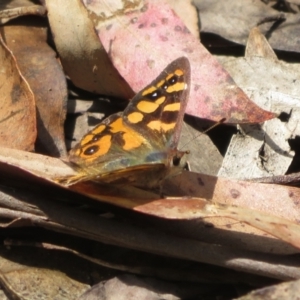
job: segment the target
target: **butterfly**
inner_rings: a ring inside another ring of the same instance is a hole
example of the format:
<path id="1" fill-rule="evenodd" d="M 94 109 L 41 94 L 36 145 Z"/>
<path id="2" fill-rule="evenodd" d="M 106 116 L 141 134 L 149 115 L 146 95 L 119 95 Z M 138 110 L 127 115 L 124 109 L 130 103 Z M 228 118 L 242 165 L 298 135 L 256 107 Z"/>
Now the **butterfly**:
<path id="1" fill-rule="evenodd" d="M 105 119 L 93 129 L 84 136 L 81 140 L 69 153 L 69 164 L 77 171 L 77 175 L 61 178 L 57 181 L 68 186 L 78 182 L 91 180 L 103 183 L 126 184 L 147 189 L 152 189 L 158 187 L 164 179 L 182 171 L 179 161 L 186 153 L 177 149 L 186 106 L 188 101 L 190 82 L 190 64 L 187 58 L 181 57 L 169 64 L 155 80 L 134 96 L 123 112 L 114 114 Z"/>

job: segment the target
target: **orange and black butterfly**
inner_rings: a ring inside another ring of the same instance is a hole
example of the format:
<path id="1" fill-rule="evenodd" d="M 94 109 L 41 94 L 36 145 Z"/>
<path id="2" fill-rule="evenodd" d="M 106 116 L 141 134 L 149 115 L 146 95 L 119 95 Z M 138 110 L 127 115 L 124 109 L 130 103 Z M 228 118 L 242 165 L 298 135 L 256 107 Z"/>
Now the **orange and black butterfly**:
<path id="1" fill-rule="evenodd" d="M 187 58 L 181 57 L 169 64 L 156 79 L 137 94 L 129 103 L 125 110 L 121 113 L 114 114 L 104 120 L 92 130 L 86 134 L 78 144 L 70 151 L 69 162 L 78 171 L 77 175 L 58 179 L 61 184 L 71 185 L 77 182 L 91 180 L 106 183 L 124 183 L 139 187 L 150 188 L 157 187 L 163 179 L 172 174 L 176 168 L 173 161 L 177 161 L 186 153 L 177 150 L 184 115 L 189 96 L 190 76 L 190 65 Z"/>

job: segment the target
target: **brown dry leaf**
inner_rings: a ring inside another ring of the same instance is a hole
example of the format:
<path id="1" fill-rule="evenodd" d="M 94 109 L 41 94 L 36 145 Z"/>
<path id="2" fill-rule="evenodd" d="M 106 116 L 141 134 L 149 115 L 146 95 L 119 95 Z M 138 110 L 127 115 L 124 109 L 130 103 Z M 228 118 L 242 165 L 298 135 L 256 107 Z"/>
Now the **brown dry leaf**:
<path id="1" fill-rule="evenodd" d="M 198 199 L 193 198 L 191 199 L 185 198 L 169 199 L 157 200 L 135 207 L 134 210 L 152 215 L 170 219 L 195 219 L 200 218 L 210 223 L 214 226 L 219 227 L 218 225 L 219 219 L 226 218 L 232 219 L 239 222 L 245 223 L 262 231 L 265 237 L 264 233 L 268 233 L 290 244 L 299 249 L 300 249 L 300 225 L 282 218 L 275 217 L 274 215 L 271 215 L 257 211 L 244 208 L 217 204 L 218 203 L 211 203 L 203 199 L 198 198 Z M 242 228 L 241 232 L 250 233 Z"/>
<path id="2" fill-rule="evenodd" d="M 179 189 L 185 195 L 193 193 L 193 196 L 200 196 L 216 203 L 226 203 L 230 206 L 220 206 L 220 204 L 212 204 L 202 199 L 187 199 L 178 197 L 173 200 L 164 199 L 160 201 L 158 195 L 140 190 L 124 186 L 108 185 L 101 186 L 92 182 L 85 182 L 73 185 L 69 189 L 90 197 L 99 201 L 103 201 L 126 208 L 133 208 L 138 211 L 166 218 L 186 219 L 218 217 L 213 221 L 212 219 L 208 221 L 219 227 L 221 218 L 228 218 L 233 219 L 239 222 L 244 222 L 264 232 L 255 234 L 262 235 L 266 232 L 291 244 L 299 248 L 298 237 L 300 230 L 300 226 L 292 222 L 299 219 L 299 210 L 294 209 L 294 203 L 291 199 L 291 205 L 285 204 L 285 211 L 282 211 L 282 197 L 285 198 L 283 192 L 287 193 L 289 198 L 298 198 L 299 191 L 295 188 L 246 182 L 237 182 L 199 174 L 190 172 L 185 173 L 172 179 L 172 191 Z M 46 167 L 42 156 L 31 154 L 32 160 L 27 157 L 24 163 L 17 160 L 18 167 L 35 175 L 51 181 L 51 169 Z M 1 149 L 2 154 L 1 161 L 12 165 L 16 165 L 12 158 L 7 158 L 6 149 Z M 254 211 L 241 207 L 234 208 L 231 204 L 257 209 L 264 212 Z M 51 167 L 53 168 L 61 162 L 52 158 Z M 245 228 L 241 228 L 240 232 L 249 233 L 249 229 Z M 274 206 L 275 200 L 281 203 L 281 206 Z M 267 194 L 272 199 L 272 203 L 265 198 Z M 15 156 L 20 156 L 21 151 L 15 151 Z M 63 172 L 65 174 L 70 170 L 67 166 Z M 258 192 L 257 196 L 253 194 L 253 189 Z M 262 203 L 259 196 L 264 198 Z M 201 184 L 201 188 L 195 188 Z M 287 219 L 280 218 L 275 216 L 280 216 Z M 48 158 L 46 163 L 50 164 Z M 34 164 L 34 168 L 30 166 Z"/>
<path id="3" fill-rule="evenodd" d="M 259 0 L 246 0 L 242 1 L 236 0 L 225 0 L 221 1 L 215 0 L 194 0 L 193 2 L 198 9 L 201 26 L 201 32 L 209 32 L 217 34 L 229 40 L 246 44 L 250 30 L 257 25 L 258 22 L 268 17 L 274 17 L 278 16 L 279 12 L 269 7 Z M 243 18 L 239 17 L 243 14 Z"/>
<path id="4" fill-rule="evenodd" d="M 189 153 L 187 156 L 187 161 L 189 170 L 194 172 L 201 173 L 209 175 L 217 175 L 218 172 L 222 164 L 223 158 L 217 148 L 211 140 L 206 134 L 199 134 L 199 131 L 195 129 L 190 125 L 188 123 L 184 122 L 179 142 L 178 149 L 186 151 L 188 149 Z"/>
<path id="5" fill-rule="evenodd" d="M 51 197 L 52 192 L 44 196 L 45 189 L 39 191 L 43 194 L 37 197 L 34 193 L 29 192 L 26 186 L 26 193 L 24 189 L 9 189 L 9 198 L 6 205 L 11 209 L 1 208 L 1 214 L 10 219 L 15 219 L 20 217 L 28 219 L 39 226 L 56 231 L 64 230 L 63 232 L 89 239 L 147 252 L 168 256 L 187 259 L 191 261 L 197 261 L 261 275 L 269 277 L 284 279 L 299 278 L 299 269 L 293 265 L 298 263 L 297 258 L 275 255 L 269 253 L 295 253 L 295 249 L 288 252 L 277 252 L 279 240 L 267 241 L 269 245 L 274 244 L 266 254 L 253 252 L 245 247 L 243 239 L 239 238 L 238 244 L 223 246 L 223 241 L 217 238 L 207 243 L 202 241 L 202 235 L 199 231 L 199 223 L 189 222 L 188 232 L 184 233 L 176 227 L 173 221 L 155 218 L 156 222 L 163 222 L 163 231 L 161 225 L 154 230 L 147 225 L 137 226 L 126 221 L 120 223 L 105 217 L 100 217 L 96 211 L 86 212 L 70 205 L 66 205 L 65 201 L 58 203 L 56 199 L 69 199 L 74 203 L 78 197 L 65 191 L 56 189 L 57 197 Z M 24 181 L 30 182 L 29 186 L 37 186 L 36 179 L 25 174 Z M 23 182 L 22 172 L 17 170 L 16 178 L 13 183 Z M 0 165 L 1 169 L 0 173 L 6 180 L 6 174 L 10 168 Z M 258 248 L 266 238 L 253 236 Z M 33 214 L 32 205 L 43 208 L 39 215 Z M 20 211 L 13 209 L 11 202 L 19 199 L 17 205 L 21 207 Z M 191 238 L 189 233 L 194 233 L 198 235 Z M 168 228 L 173 230 L 172 234 L 168 234 Z M 22 213 L 29 208 L 31 213 Z M 87 198 L 82 203 L 89 203 Z M 143 221 L 149 219 L 141 216 Z M 49 184 L 41 185 L 49 188 Z M 21 197 L 14 198 L 19 193 Z M 211 233 L 206 227 L 207 234 Z M 41 217 L 46 213 L 47 217 Z M 229 234 L 227 238 L 233 235 Z M 79 197 L 82 201 L 84 198 Z"/>
<path id="6" fill-rule="evenodd" d="M 0 4 L 0 24 L 4 24 L 10 21 L 11 20 L 21 16 L 30 15 L 46 16 L 46 8 L 41 5 L 36 5 L 33 1 L 27 0 L 2 0 Z"/>
<path id="7" fill-rule="evenodd" d="M 201 31 L 213 33 L 236 43 L 246 44 L 250 30 L 262 21 L 270 19 L 270 21 L 259 26 L 262 33 L 266 35 L 271 46 L 275 49 L 289 51 L 300 52 L 299 42 L 297 38 L 299 30 L 299 13 L 293 13 L 281 12 L 272 8 L 259 0 L 246 0 L 242 1 L 236 0 L 225 0 L 221 1 L 215 0 L 193 0 L 199 11 L 201 26 Z"/>
<path id="8" fill-rule="evenodd" d="M 89 17 L 88 13 L 80 0 L 47 0 L 45 1 L 48 12 L 48 18 L 56 47 L 59 53 L 63 67 L 66 73 L 75 85 L 81 88 L 95 93 L 118 97 L 131 98 L 134 94 L 124 79 L 122 79 L 117 71 L 113 68 L 106 52 L 101 45 L 95 32 L 93 24 Z"/>
<path id="9" fill-rule="evenodd" d="M 76 281 L 62 272 L 48 268 L 43 268 L 42 255 L 37 255 L 30 251 L 25 254 L 23 248 L 23 254 L 19 253 L 19 258 L 14 255 L 17 251 L 8 251 L 1 247 L 0 252 L 0 274 L 1 284 L 11 299 L 78 299 L 79 296 L 89 288 L 89 285 Z"/>
<path id="10" fill-rule="evenodd" d="M 34 96 L 28 84 L 21 74 L 15 59 L 13 55 L 3 42 L 1 35 L 0 36 L 0 64 L 1 68 L 0 79 L 2 83 L 0 90 L 1 105 L 0 112 L 1 119 L 0 122 L 0 145 L 6 147 L 31 151 L 34 149 L 34 145 L 36 138 L 36 116 Z"/>
<path id="11" fill-rule="evenodd" d="M 50 157 L 39 154 L 22 151 L 16 150 L 10 148 L 0 147 L 0 161 L 5 164 L 17 167 L 30 173 L 38 177 L 44 178 L 48 180 L 52 178 L 52 177 L 73 175 L 77 173 L 70 167 L 60 159 Z"/>
<path id="12" fill-rule="evenodd" d="M 11 22 L 2 28 L 3 37 L 7 45 L 13 53 L 16 59 L 22 73 L 28 82 L 34 94 L 37 108 L 37 120 L 38 140 L 39 144 L 43 151 L 52 156 L 58 157 L 67 155 L 65 144 L 64 131 L 64 124 L 66 112 L 67 90 L 65 76 L 53 50 L 47 43 L 48 30 L 44 21 L 37 18 L 26 19 L 18 20 Z"/>

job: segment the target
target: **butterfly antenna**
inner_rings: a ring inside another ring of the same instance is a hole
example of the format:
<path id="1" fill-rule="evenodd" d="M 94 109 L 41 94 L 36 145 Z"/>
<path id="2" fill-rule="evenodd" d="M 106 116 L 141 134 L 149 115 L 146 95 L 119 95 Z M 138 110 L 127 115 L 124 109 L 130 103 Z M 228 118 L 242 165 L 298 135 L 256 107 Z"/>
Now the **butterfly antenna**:
<path id="1" fill-rule="evenodd" d="M 214 128 L 218 126 L 226 121 L 226 118 L 223 118 L 217 122 L 213 125 L 204 131 L 199 134 L 189 141 L 183 146 L 180 148 L 185 148 L 188 144 L 203 134 L 204 134 L 208 132 Z"/>

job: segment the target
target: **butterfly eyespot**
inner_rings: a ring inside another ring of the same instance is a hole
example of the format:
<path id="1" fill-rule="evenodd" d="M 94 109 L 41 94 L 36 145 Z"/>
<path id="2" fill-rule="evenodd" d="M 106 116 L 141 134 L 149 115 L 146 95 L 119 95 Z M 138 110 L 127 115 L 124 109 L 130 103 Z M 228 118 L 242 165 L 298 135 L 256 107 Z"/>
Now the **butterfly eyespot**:
<path id="1" fill-rule="evenodd" d="M 99 150 L 99 146 L 95 145 L 93 146 L 91 146 L 87 148 L 84 152 L 84 155 L 91 155 L 95 153 Z"/>
<path id="2" fill-rule="evenodd" d="M 178 81 L 178 77 L 175 75 L 171 77 L 168 81 L 169 84 L 173 85 L 177 83 Z"/>

